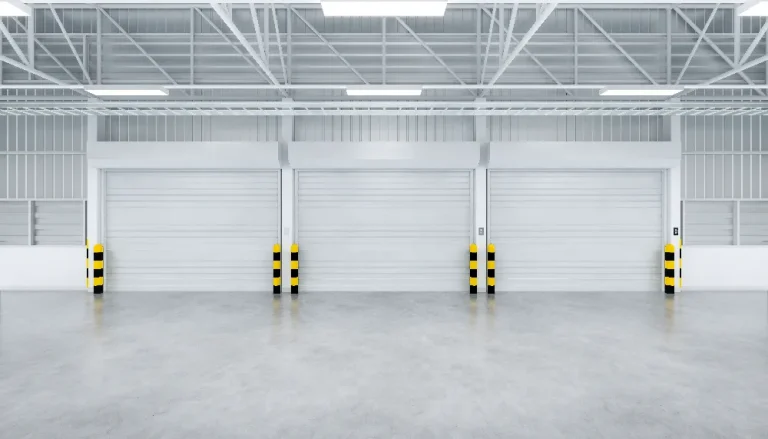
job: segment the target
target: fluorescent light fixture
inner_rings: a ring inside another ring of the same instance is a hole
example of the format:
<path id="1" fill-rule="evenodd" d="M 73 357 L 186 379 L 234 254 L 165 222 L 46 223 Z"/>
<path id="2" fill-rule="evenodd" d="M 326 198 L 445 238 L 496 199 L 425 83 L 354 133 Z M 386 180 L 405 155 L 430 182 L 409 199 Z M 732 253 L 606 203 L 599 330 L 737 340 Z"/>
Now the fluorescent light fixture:
<path id="1" fill-rule="evenodd" d="M 422 86 L 399 86 L 377 85 L 369 85 L 367 86 L 347 86 L 346 91 L 348 96 L 420 96 L 422 93 Z"/>
<path id="2" fill-rule="evenodd" d="M 0 0 L 0 16 L 4 17 L 19 16 L 23 16 L 27 17 L 31 15 L 31 8 L 27 5 L 17 0 Z"/>
<path id="3" fill-rule="evenodd" d="M 736 9 L 739 16 L 768 16 L 768 1 L 764 0 L 752 0 L 744 3 Z"/>
<path id="4" fill-rule="evenodd" d="M 683 91 L 683 87 L 650 86 L 631 86 L 627 87 L 609 87 L 603 88 L 600 92 L 600 96 L 631 97 L 671 97 Z"/>
<path id="5" fill-rule="evenodd" d="M 410 16 L 433 17 L 440 17 L 444 16 L 448 1 L 430 0 L 420 1 L 398 0 L 377 1 L 359 0 L 321 0 L 321 5 L 324 15 L 328 17 L 360 17 L 364 16 L 375 17 L 401 17 Z"/>
<path id="6" fill-rule="evenodd" d="M 91 86 L 85 87 L 85 91 L 96 96 L 105 97 L 129 97 L 152 96 L 168 96 L 169 92 L 164 87 L 142 86 L 117 86 Z"/>

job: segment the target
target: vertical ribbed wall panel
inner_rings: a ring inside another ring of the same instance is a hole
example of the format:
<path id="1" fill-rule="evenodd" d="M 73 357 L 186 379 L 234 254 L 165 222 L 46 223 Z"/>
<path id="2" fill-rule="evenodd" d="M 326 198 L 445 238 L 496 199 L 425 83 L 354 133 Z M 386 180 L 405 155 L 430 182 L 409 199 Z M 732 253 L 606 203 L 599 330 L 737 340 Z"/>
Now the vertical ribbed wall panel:
<path id="1" fill-rule="evenodd" d="M 145 141 L 174 142 L 229 141 L 276 141 L 278 137 L 279 121 L 277 117 L 224 116 L 220 117 L 206 116 L 111 116 L 99 118 L 98 129 L 98 137 L 100 141 L 107 141 L 140 142 Z"/>
<path id="2" fill-rule="evenodd" d="M 446 141 L 473 141 L 475 136 L 474 117 L 454 116 L 437 117 L 415 116 L 329 116 L 325 117 L 309 116 L 295 117 L 294 130 L 295 141 L 361 142 L 423 142 Z"/>
<path id="3" fill-rule="evenodd" d="M 668 119 L 660 116 L 586 116 L 582 117 L 566 116 L 496 116 L 490 118 L 490 128 L 491 140 L 501 142 L 532 141 L 592 141 L 599 142 L 620 141 L 624 142 L 641 141 L 670 141 L 670 132 Z"/>
<path id="4" fill-rule="evenodd" d="M 39 200 L 43 199 L 82 200 L 86 197 L 86 117 L 40 116 L 0 116 L 0 200 Z"/>

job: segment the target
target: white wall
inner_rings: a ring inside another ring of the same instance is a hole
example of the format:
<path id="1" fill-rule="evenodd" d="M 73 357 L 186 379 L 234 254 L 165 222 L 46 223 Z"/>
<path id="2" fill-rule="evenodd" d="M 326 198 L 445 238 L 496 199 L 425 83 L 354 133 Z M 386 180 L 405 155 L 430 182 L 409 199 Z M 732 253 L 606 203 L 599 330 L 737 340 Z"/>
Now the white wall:
<path id="1" fill-rule="evenodd" d="M 85 246 L 0 246 L 0 290 L 85 290 Z"/>
<path id="2" fill-rule="evenodd" d="M 764 291 L 768 290 L 768 246 L 686 246 L 683 250 L 683 291 L 696 290 L 726 290 L 730 291 L 749 290 L 757 290 Z"/>

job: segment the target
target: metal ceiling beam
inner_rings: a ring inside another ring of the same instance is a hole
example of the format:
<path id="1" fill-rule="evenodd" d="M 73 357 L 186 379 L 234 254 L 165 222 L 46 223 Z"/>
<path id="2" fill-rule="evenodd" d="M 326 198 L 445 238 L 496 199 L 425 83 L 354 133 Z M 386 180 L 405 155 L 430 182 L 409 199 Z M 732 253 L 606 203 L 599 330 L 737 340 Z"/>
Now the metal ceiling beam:
<path id="1" fill-rule="evenodd" d="M 655 80 L 632 56 L 601 26 L 582 8 L 579 8 L 578 11 L 607 39 L 616 49 L 620 51 L 629 62 L 641 73 L 654 85 L 658 84 Z"/>
<path id="2" fill-rule="evenodd" d="M 30 64 L 27 58 L 21 50 L 17 43 L 4 24 L 2 20 L 0 20 L 0 30 L 5 38 L 9 43 L 18 57 L 22 62 L 24 64 Z"/>
<path id="3" fill-rule="evenodd" d="M 460 84 L 465 85 L 467 84 L 456 74 L 454 70 L 449 67 L 445 61 L 434 52 L 404 21 L 400 18 L 396 17 L 397 22 L 418 42 L 421 46 L 431 54 L 434 59 L 438 61 Z"/>
<path id="4" fill-rule="evenodd" d="M 486 74 L 488 60 L 490 52 L 490 48 L 492 40 L 493 32 L 493 28 L 496 22 L 496 14 L 498 6 L 495 2 L 491 14 L 491 19 L 489 24 L 488 37 L 486 43 L 486 48 L 481 69 L 481 73 L 479 81 L 480 83 L 484 83 Z"/>
<path id="5" fill-rule="evenodd" d="M 89 84 L 93 84 L 89 74 L 87 69 L 83 61 L 80 57 L 75 48 L 66 29 L 54 7 L 49 3 L 49 7 L 54 19 L 61 31 L 71 51 L 82 71 L 85 77 Z"/>
<path id="6" fill-rule="evenodd" d="M 67 87 L 71 85 L 56 78 L 36 69 L 29 66 L 7 57 L 3 55 L 0 55 L 0 62 L 3 62 L 41 78 L 58 85 Z"/>
<path id="7" fill-rule="evenodd" d="M 510 46 L 512 41 L 513 33 L 517 18 L 519 7 L 519 3 L 515 2 L 512 9 L 506 35 L 506 39 L 502 53 L 502 57 L 505 58 L 508 56 Z"/>
<path id="8" fill-rule="evenodd" d="M 742 58 L 740 59 L 739 64 L 744 64 L 749 58 L 753 53 L 756 48 L 768 31 L 768 21 L 767 19 L 761 28 L 759 32 L 744 54 Z"/>
<path id="9" fill-rule="evenodd" d="M 147 58 L 154 67 L 159 70 L 161 74 L 174 84 L 177 84 L 176 80 L 161 66 L 157 62 L 153 57 L 149 55 L 143 47 L 137 43 L 135 39 L 115 20 L 102 8 L 96 5 L 96 10 L 98 11 L 111 22 L 113 26 L 135 46 L 143 56 Z"/>
<path id="10" fill-rule="evenodd" d="M 265 81 L 269 82 L 269 78 L 265 75 L 263 71 L 253 60 L 249 55 L 245 53 L 233 42 L 229 38 L 219 27 L 216 23 L 215 23 L 205 14 L 198 8 L 193 8 L 193 10 L 205 20 L 212 28 L 218 34 L 232 47 L 234 51 L 244 59 L 248 64 L 252 66 Z"/>
<path id="11" fill-rule="evenodd" d="M 530 50 L 523 46 L 522 52 L 533 62 L 556 84 L 562 87 L 563 83 L 545 66 L 543 64 Z M 508 36 L 511 36 L 512 41 L 519 46 L 520 42 L 515 36 L 510 33 Z M 487 9 L 484 8 L 481 10 L 493 20 L 497 19 L 494 17 L 492 17 L 490 13 Z M 497 21 L 496 21 L 497 25 L 502 25 L 501 21 Z M 577 63 L 575 58 L 574 63 L 575 65 Z M 569 94 L 571 92 L 566 92 Z"/>
<path id="12" fill-rule="evenodd" d="M 718 3 L 714 8 L 703 28 L 702 33 L 698 36 L 697 40 L 688 56 L 684 65 L 679 74 L 675 84 L 679 84 L 691 62 L 693 57 L 697 51 L 703 38 L 712 22 L 718 10 L 720 5 Z"/>
<path id="13" fill-rule="evenodd" d="M 700 86 L 706 86 L 711 85 L 719 81 L 731 76 L 742 72 L 747 69 L 754 67 L 760 64 L 768 61 L 768 55 L 764 55 L 754 60 L 736 67 L 733 69 L 726 72 L 701 83 Z"/>
<path id="14" fill-rule="evenodd" d="M 370 84 L 341 54 L 322 34 L 318 32 L 314 26 L 300 14 L 293 7 L 289 6 L 288 9 L 292 12 L 306 25 L 308 29 L 318 37 L 340 60 L 365 84 Z"/>
<path id="15" fill-rule="evenodd" d="M 210 3 L 211 8 L 215 11 L 228 27 L 235 37 L 259 66 L 272 84 L 280 85 L 279 81 L 274 76 L 265 62 L 253 48 L 228 14 L 224 10 L 220 3 Z"/>
<path id="16" fill-rule="evenodd" d="M 285 61 L 283 52 L 278 19 L 275 6 L 271 5 L 271 11 L 273 20 L 275 28 L 275 34 L 278 46 L 278 52 L 280 60 L 283 77 L 283 83 L 288 84 L 288 79 Z"/>
<path id="17" fill-rule="evenodd" d="M 517 45 L 509 56 L 504 61 L 497 72 L 489 82 L 487 85 L 490 86 L 494 85 L 501 77 L 509 66 L 525 47 L 549 16 L 556 8 L 558 4 L 556 1 L 548 4 L 544 10 L 538 15 L 536 20 Z M 481 97 L 486 93 L 484 92 Z"/>
<path id="18" fill-rule="evenodd" d="M 254 28 L 262 60 L 268 66 L 267 50 L 266 52 L 264 41 L 255 6 L 255 4 L 251 2 L 249 5 L 250 13 Z M 268 27 L 268 21 L 266 24 Z"/>
<path id="19" fill-rule="evenodd" d="M 696 25 L 679 7 L 672 8 L 682 20 L 699 35 L 701 35 L 705 42 L 733 69 L 737 69 L 738 65 L 731 60 L 708 36 L 699 29 Z M 746 75 L 741 70 L 736 73 L 748 84 L 755 85 L 755 83 Z M 766 94 L 759 90 L 757 92 L 764 96 Z"/>
<path id="20" fill-rule="evenodd" d="M 71 78 L 77 84 L 81 84 L 80 80 L 54 55 L 50 51 L 46 46 L 41 43 L 37 37 L 35 37 L 34 42 Z M 13 17 L 13 19 L 22 31 L 26 32 L 26 29 L 16 17 Z"/>

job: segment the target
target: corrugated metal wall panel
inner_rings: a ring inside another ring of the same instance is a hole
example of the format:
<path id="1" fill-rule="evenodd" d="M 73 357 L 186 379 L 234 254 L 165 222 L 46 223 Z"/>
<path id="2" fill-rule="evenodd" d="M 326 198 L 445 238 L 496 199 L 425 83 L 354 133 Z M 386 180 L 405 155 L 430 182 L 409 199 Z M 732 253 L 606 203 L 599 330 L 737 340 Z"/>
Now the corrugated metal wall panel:
<path id="1" fill-rule="evenodd" d="M 300 282 L 302 289 L 310 291 L 374 291 L 378 292 L 411 291 L 459 292 L 468 290 L 468 252 L 472 232 L 471 171 L 299 171 L 297 179 L 297 237 L 300 248 Z"/>
<path id="2" fill-rule="evenodd" d="M 564 116 L 514 116 L 504 117 L 496 116 L 490 118 L 490 133 L 492 141 L 508 142 L 519 141 L 635 141 L 670 141 L 670 131 L 668 118 L 657 116 L 588 116 L 584 117 Z"/>
<path id="3" fill-rule="evenodd" d="M 227 116 L 223 117 L 207 116 L 110 116 L 99 118 L 98 127 L 98 137 L 100 141 L 132 141 L 136 142 L 147 141 L 188 142 L 207 141 L 274 141 L 278 140 L 279 118 L 275 117 L 253 117 Z"/>
<path id="4" fill-rule="evenodd" d="M 296 141 L 360 142 L 390 141 L 395 142 L 468 141 L 473 141 L 475 137 L 474 117 L 450 116 L 442 117 L 408 116 L 338 116 L 318 117 L 302 116 L 295 118 L 294 127 L 294 136 Z"/>
<path id="5" fill-rule="evenodd" d="M 42 201 L 33 203 L 34 215 L 34 245 L 84 245 L 84 203 L 77 201 L 65 201 L 59 202 Z"/>
<path id="6" fill-rule="evenodd" d="M 86 117 L 34 116 L 0 117 L 0 199 L 16 200 L 27 199 L 64 199 L 81 200 L 86 197 L 86 176 L 85 155 L 87 140 Z"/>
<path id="7" fill-rule="evenodd" d="M 681 130 L 683 146 L 682 174 L 683 198 L 687 200 L 728 199 L 768 199 L 768 123 L 766 118 L 754 116 L 735 116 L 731 117 L 713 116 L 692 116 L 682 118 Z"/>
<path id="8" fill-rule="evenodd" d="M 490 171 L 489 188 L 489 242 L 496 246 L 496 284 L 499 291 L 655 291 L 661 290 L 662 234 L 662 176 L 660 171 Z"/>
<path id="9" fill-rule="evenodd" d="M 24 202 L 0 202 L 0 245 L 24 245 L 28 244 L 29 237 L 28 216 L 29 218 L 28 203 Z"/>
<path id="10" fill-rule="evenodd" d="M 741 203 L 740 226 L 740 245 L 768 245 L 768 202 L 758 202 L 746 201 Z"/>
<path id="11" fill-rule="evenodd" d="M 685 220 L 684 231 L 685 245 L 734 245 L 734 203 L 721 201 L 689 201 L 685 204 Z"/>

